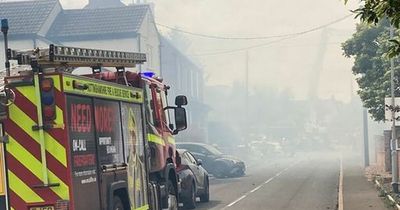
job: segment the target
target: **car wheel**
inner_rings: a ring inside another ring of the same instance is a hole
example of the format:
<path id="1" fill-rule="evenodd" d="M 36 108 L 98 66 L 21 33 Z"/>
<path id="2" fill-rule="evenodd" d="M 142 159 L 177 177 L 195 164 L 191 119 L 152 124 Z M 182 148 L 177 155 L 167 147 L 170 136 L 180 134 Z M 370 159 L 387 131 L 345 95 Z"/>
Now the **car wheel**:
<path id="1" fill-rule="evenodd" d="M 244 169 L 242 168 L 237 168 L 237 171 L 236 169 L 235 173 L 232 174 L 232 177 L 241 177 L 245 175 Z"/>
<path id="2" fill-rule="evenodd" d="M 225 166 L 226 165 L 220 164 L 219 163 L 215 169 L 214 168 L 213 176 L 217 178 L 224 178 L 226 175 L 224 170 Z"/>
<path id="3" fill-rule="evenodd" d="M 124 210 L 124 206 L 122 202 L 122 201 L 119 196 L 114 196 L 113 203 L 113 210 Z"/>
<path id="4" fill-rule="evenodd" d="M 203 193 L 200 197 L 200 202 L 209 202 L 210 193 L 209 190 L 209 183 L 208 176 L 205 180 L 204 186 L 205 190 L 204 191 L 204 195 Z"/>
<path id="5" fill-rule="evenodd" d="M 191 192 L 190 196 L 183 201 L 183 205 L 185 209 L 192 209 L 196 208 L 196 191 L 195 184 L 193 181 L 190 188 L 190 192 Z"/>

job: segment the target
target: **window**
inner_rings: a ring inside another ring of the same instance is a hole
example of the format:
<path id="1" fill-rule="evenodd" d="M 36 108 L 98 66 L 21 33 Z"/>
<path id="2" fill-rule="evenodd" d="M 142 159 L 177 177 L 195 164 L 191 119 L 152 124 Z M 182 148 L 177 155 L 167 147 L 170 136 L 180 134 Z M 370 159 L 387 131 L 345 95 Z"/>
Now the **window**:
<path id="1" fill-rule="evenodd" d="M 167 102 L 166 92 L 162 91 L 159 92 L 161 93 L 157 93 L 160 95 L 162 104 L 163 106 L 161 107 L 166 108 L 168 105 L 168 100 Z M 165 109 L 164 111 L 165 121 L 166 124 L 168 128 L 170 123 L 171 125 L 170 115 L 170 111 L 169 109 Z"/>
<path id="2" fill-rule="evenodd" d="M 123 148 L 121 128 L 120 110 L 119 103 L 117 102 L 98 99 L 94 99 L 94 114 L 96 133 L 98 148 L 99 157 L 99 161 L 101 165 L 105 165 L 123 163 Z"/>
<path id="3" fill-rule="evenodd" d="M 189 159 L 186 155 L 186 153 L 183 153 L 181 156 L 181 163 L 184 165 L 189 165 L 190 164 L 190 160 Z"/>
<path id="4" fill-rule="evenodd" d="M 186 152 L 186 154 L 190 161 L 191 162 L 196 165 L 197 163 L 196 158 L 192 157 L 194 156 L 188 152 Z"/>
<path id="5" fill-rule="evenodd" d="M 146 84 L 145 93 L 145 105 L 146 103 L 145 109 L 147 120 L 150 124 L 155 125 L 155 121 L 156 121 L 155 117 L 154 104 L 152 98 L 152 91 L 148 84 L 147 86 Z"/>

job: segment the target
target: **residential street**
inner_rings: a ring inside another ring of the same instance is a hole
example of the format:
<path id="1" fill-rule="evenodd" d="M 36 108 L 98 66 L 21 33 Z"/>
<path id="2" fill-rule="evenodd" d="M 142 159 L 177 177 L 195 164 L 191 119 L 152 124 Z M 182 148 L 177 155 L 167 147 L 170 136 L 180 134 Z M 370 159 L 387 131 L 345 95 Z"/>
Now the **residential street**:
<path id="1" fill-rule="evenodd" d="M 324 157 L 317 155 L 310 156 L 304 155 L 299 155 L 294 158 L 288 158 L 281 160 L 269 161 L 262 165 L 256 167 L 250 166 L 246 176 L 241 178 L 225 179 L 214 179 L 211 183 L 211 199 L 210 203 L 198 203 L 197 209 L 216 209 L 236 210 L 253 209 L 276 210 L 313 210 L 338 209 L 338 194 L 340 163 L 340 155 L 335 154 Z M 377 196 L 376 191 L 371 191 L 376 200 L 369 201 L 368 206 L 375 207 L 369 209 L 380 210 L 383 204 Z M 345 202 L 350 202 L 347 209 L 356 210 L 365 208 L 356 207 L 347 199 L 358 197 L 355 195 L 346 194 Z M 355 179 L 363 179 L 363 177 L 354 177 L 355 172 L 352 172 L 352 180 L 349 179 L 347 183 L 350 186 Z M 368 184 L 363 188 L 373 189 L 372 184 L 365 181 L 363 184 Z M 354 164 L 345 169 L 355 168 Z"/>

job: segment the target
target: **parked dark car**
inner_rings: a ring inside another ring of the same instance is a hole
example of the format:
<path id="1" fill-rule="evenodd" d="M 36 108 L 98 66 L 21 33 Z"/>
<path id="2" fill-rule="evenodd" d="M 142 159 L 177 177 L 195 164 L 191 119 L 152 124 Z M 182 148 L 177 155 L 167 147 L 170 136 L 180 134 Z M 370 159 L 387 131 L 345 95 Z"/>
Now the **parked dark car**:
<path id="1" fill-rule="evenodd" d="M 181 182 L 181 186 L 180 199 L 183 203 L 184 208 L 189 209 L 194 209 L 196 206 L 196 198 L 200 196 L 200 202 L 208 202 L 210 194 L 209 189 L 209 180 L 208 173 L 202 166 L 202 161 L 195 158 L 191 153 L 186 150 L 182 149 L 178 149 L 176 156 L 177 170 L 179 178 Z"/>
<path id="2" fill-rule="evenodd" d="M 204 167 L 207 171 L 213 175 L 218 178 L 244 176 L 246 168 L 244 162 L 235 157 L 230 155 L 224 154 L 212 145 L 205 144 L 199 143 L 177 143 L 177 148 L 185 149 L 191 152 L 197 159 L 201 159 Z"/>

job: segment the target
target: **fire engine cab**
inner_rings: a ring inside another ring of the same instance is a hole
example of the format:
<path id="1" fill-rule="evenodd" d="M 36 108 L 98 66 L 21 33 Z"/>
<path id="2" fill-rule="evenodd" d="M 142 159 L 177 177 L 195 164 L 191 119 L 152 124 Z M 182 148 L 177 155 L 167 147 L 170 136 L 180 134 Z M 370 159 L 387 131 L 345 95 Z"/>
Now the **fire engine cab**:
<path id="1" fill-rule="evenodd" d="M 1 150 L 5 157 L 5 174 L 0 173 L 0 179 L 6 176 L 6 186 L 3 185 L 9 210 L 89 210 L 165 209 L 177 209 L 179 182 L 175 169 L 175 142 L 173 136 L 187 127 L 185 106 L 187 102 L 186 96 L 176 96 L 175 106 L 170 106 L 165 98 L 169 88 L 160 79 L 149 73 L 127 71 L 131 68 L 146 61 L 146 54 L 50 45 L 48 49 L 36 49 L 29 51 L 20 51 L 8 50 L 8 59 L 17 60 L 19 65 L 29 65 L 29 70 L 21 71 L 15 76 L 9 76 L 4 79 L 5 85 L 0 98 L 0 117 L 4 133 Z M 86 75 L 75 75 L 70 72 L 79 67 L 91 67 L 91 73 Z"/>

